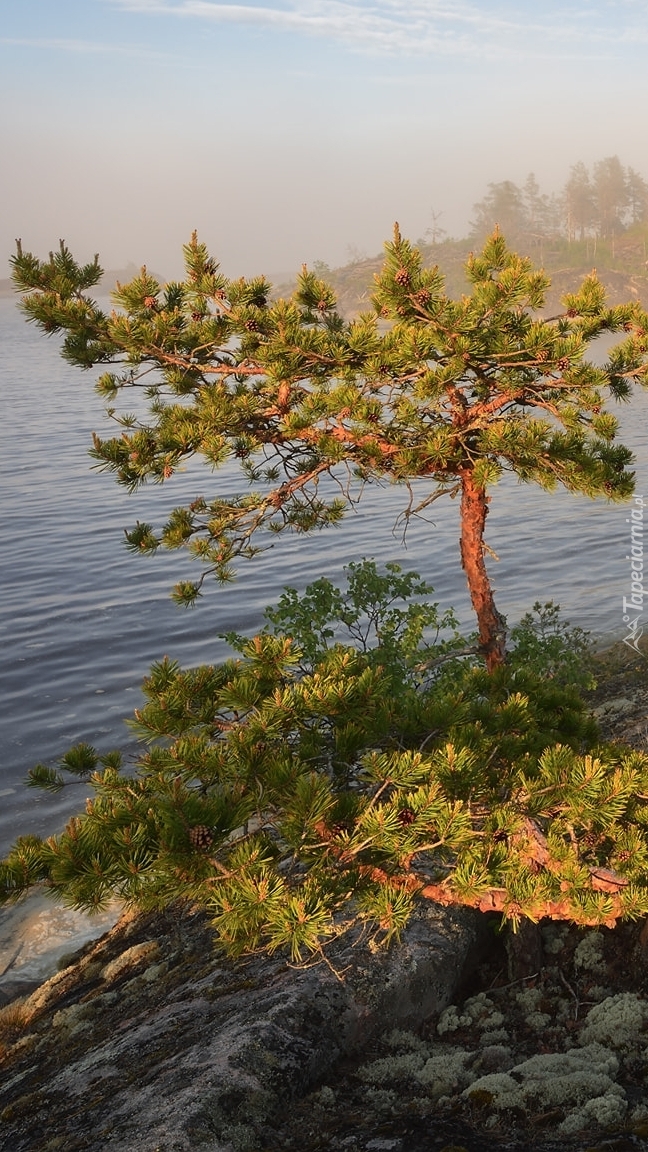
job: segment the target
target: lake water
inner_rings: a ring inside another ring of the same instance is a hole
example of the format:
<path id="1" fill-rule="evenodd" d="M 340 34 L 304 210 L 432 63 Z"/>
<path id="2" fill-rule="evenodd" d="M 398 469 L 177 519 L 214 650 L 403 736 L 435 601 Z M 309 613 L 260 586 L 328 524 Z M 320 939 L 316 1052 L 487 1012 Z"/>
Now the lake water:
<path id="1" fill-rule="evenodd" d="M 139 519 L 161 524 L 165 510 L 200 494 L 233 489 L 235 471 L 211 475 L 197 464 L 167 484 L 128 496 L 110 477 L 93 471 L 87 453 L 91 430 L 106 431 L 101 402 L 92 389 L 95 373 L 81 373 L 61 361 L 56 340 L 46 340 L 22 319 L 12 300 L 0 299 L 0 498 L 2 511 L 0 633 L 3 654 L 0 663 L 0 854 L 19 833 L 50 833 L 83 804 L 84 786 L 75 784 L 57 796 L 25 789 L 21 782 L 34 762 L 54 762 L 70 745 L 84 739 L 102 750 L 133 747 L 124 722 L 139 702 L 138 687 L 151 662 L 167 654 L 185 664 L 219 661 L 228 652 L 218 633 L 231 629 L 252 633 L 261 623 L 264 605 L 274 602 L 287 583 L 301 588 L 322 574 L 338 579 L 345 563 L 366 556 L 416 569 L 434 585 L 441 607 L 454 606 L 467 630 L 473 627 L 458 551 L 458 501 L 440 500 L 429 510 L 433 523 L 413 523 L 405 547 L 393 523 L 405 500 L 402 489 L 368 489 L 358 514 L 350 513 L 342 525 L 311 537 L 280 538 L 269 553 L 241 565 L 236 583 L 223 589 L 213 583 L 195 610 L 181 610 L 168 599 L 172 583 L 197 571 L 179 552 L 138 559 L 124 549 L 122 530 Z M 628 592 L 628 508 L 560 493 L 549 495 L 508 478 L 494 490 L 487 540 L 501 560 L 490 564 L 500 608 L 512 623 L 538 599 L 559 601 L 567 618 L 605 639 L 622 638 L 621 601 Z M 620 408 L 624 439 L 637 454 L 637 491 L 648 492 L 648 396 Z"/>

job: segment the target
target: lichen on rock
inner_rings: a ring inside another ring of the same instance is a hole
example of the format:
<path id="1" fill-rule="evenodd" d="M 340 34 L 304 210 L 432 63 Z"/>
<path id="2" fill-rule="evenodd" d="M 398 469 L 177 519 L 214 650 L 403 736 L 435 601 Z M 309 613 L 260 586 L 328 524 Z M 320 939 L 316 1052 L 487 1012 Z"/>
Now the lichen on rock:
<path id="1" fill-rule="evenodd" d="M 559 1107 L 569 1110 L 562 1123 L 566 1125 L 564 1132 L 577 1131 L 601 1116 L 624 1116 L 627 1105 L 624 1090 L 614 1080 L 620 1064 L 615 1054 L 597 1044 L 591 1044 L 583 1048 L 565 1053 L 538 1054 L 514 1066 L 507 1072 L 493 1073 L 476 1079 L 462 1094 L 464 1099 L 479 1101 L 498 1111 L 549 1109 Z"/>
<path id="2" fill-rule="evenodd" d="M 584 1044 L 596 1043 L 613 1045 L 616 1050 L 629 1050 L 646 1039 L 642 1035 L 648 1024 L 648 1003 L 635 993 L 625 992 L 607 998 L 590 1009 L 580 1036 L 580 1042 Z"/>

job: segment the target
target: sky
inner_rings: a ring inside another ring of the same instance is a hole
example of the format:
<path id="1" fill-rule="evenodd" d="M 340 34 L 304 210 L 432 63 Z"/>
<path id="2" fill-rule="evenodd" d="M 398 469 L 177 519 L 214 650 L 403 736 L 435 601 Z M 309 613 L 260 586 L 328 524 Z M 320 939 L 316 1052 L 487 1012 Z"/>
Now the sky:
<path id="1" fill-rule="evenodd" d="M 435 222 L 451 235 L 466 235 L 473 206 L 493 180 L 523 181 L 532 170 L 545 191 L 560 189 L 577 160 L 589 164 L 613 154 L 648 178 L 648 0 L 488 0 L 241 0 L 0 0 L 1 172 L 0 249 L 7 260 L 19 235 L 27 248 L 43 256 L 63 236 L 80 259 L 99 253 L 105 268 L 144 263 L 168 277 L 181 273 L 181 245 L 196 228 L 228 275 L 281 275 L 318 259 L 335 266 L 379 252 L 396 219 L 414 241 Z"/>

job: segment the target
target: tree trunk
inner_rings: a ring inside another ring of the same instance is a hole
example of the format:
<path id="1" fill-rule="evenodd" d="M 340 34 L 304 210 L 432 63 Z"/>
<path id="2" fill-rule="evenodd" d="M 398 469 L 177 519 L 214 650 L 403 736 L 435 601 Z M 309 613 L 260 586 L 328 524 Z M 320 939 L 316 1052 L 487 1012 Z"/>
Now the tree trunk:
<path id="1" fill-rule="evenodd" d="M 505 621 L 496 608 L 484 558 L 484 531 L 489 501 L 485 490 L 474 483 L 472 468 L 461 472 L 461 538 L 460 542 L 462 565 L 465 572 L 472 604 L 477 617 L 481 649 L 485 656 L 487 668 L 489 672 L 504 661 L 506 636 Z"/>
<path id="2" fill-rule="evenodd" d="M 505 943 L 508 965 L 508 979 L 515 982 L 530 978 L 539 975 L 543 965 L 543 953 L 541 929 L 539 925 L 528 919 L 521 919 L 516 933 L 507 925 Z"/>

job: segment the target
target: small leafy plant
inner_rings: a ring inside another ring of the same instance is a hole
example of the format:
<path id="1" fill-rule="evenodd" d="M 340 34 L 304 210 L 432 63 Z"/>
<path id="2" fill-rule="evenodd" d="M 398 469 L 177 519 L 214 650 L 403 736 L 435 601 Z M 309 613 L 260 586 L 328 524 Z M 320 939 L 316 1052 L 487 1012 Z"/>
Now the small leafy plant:
<path id="1" fill-rule="evenodd" d="M 536 601 L 531 612 L 525 614 L 511 632 L 512 651 L 509 657 L 509 664 L 525 667 L 531 667 L 562 684 L 573 684 L 585 689 L 595 688 L 593 646 L 589 633 L 578 627 L 571 627 L 568 622 L 561 619 L 559 606 L 550 601 L 543 603 Z"/>
<path id="2" fill-rule="evenodd" d="M 417 683 L 431 662 L 436 666 L 444 664 L 452 656 L 477 654 L 477 645 L 469 646 L 458 631 L 458 622 L 452 608 L 440 615 L 437 604 L 425 599 L 435 590 L 415 572 L 404 572 L 396 562 L 388 562 L 380 572 L 374 560 L 363 559 L 344 568 L 346 587 L 343 591 L 324 576 L 310 584 L 302 594 L 292 587 L 286 587 L 276 606 L 266 608 L 264 615 L 273 634 L 290 636 L 301 655 L 301 665 L 306 668 L 316 665 L 335 646 L 350 646 L 364 654 L 373 666 L 380 666 L 392 675 L 394 688 Z M 242 650 L 248 640 L 244 637 L 231 632 L 224 636 L 235 649 Z"/>

